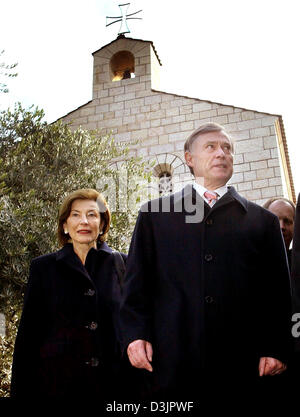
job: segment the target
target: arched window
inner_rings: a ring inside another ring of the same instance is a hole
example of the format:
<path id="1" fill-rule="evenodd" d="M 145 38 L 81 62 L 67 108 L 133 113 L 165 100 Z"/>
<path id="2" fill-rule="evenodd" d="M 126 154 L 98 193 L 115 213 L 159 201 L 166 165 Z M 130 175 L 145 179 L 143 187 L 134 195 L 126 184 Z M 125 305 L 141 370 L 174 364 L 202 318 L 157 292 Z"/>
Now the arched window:
<path id="1" fill-rule="evenodd" d="M 166 163 L 163 163 L 156 165 L 154 169 L 154 176 L 158 178 L 158 188 L 159 194 L 160 196 L 165 195 L 167 195 L 173 192 L 172 174 L 173 170 L 172 166 L 170 164 Z"/>
<path id="2" fill-rule="evenodd" d="M 117 81 L 129 78 L 134 78 L 135 64 L 134 56 L 131 52 L 123 50 L 125 51 L 120 51 L 113 55 L 110 61 L 110 69 L 111 77 L 112 81 Z"/>
<path id="3" fill-rule="evenodd" d="M 166 172 L 166 170 L 164 173 L 163 171 L 159 177 L 159 195 L 167 195 L 173 192 L 172 176 L 170 172 Z"/>

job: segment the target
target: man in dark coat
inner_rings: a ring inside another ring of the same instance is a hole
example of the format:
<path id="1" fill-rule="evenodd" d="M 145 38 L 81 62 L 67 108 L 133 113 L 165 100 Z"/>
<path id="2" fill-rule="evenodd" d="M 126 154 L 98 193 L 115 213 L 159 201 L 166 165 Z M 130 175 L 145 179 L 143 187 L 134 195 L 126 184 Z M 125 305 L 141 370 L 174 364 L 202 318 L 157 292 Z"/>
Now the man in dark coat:
<path id="1" fill-rule="evenodd" d="M 120 317 L 124 337 L 123 346 L 132 365 L 148 376 L 151 398 L 173 399 L 182 397 L 198 399 L 209 393 L 220 393 L 225 390 L 235 396 L 237 388 L 247 391 L 246 384 L 254 383 L 263 376 L 280 374 L 284 369 L 290 346 L 290 290 L 288 266 L 278 219 L 275 215 L 239 195 L 233 187 L 226 187 L 233 171 L 233 155 L 232 142 L 222 126 L 210 123 L 199 127 L 188 139 L 185 145 L 185 159 L 196 179 L 195 184 L 186 186 L 181 192 L 149 202 L 141 208 L 136 224 L 130 248 Z"/>

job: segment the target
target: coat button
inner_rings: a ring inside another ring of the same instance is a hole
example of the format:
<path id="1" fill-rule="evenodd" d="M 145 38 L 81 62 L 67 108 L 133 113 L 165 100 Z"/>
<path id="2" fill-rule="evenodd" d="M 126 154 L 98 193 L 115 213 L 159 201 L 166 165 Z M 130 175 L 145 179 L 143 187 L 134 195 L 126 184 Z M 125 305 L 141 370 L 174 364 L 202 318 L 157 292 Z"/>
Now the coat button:
<path id="1" fill-rule="evenodd" d="M 95 294 L 95 290 L 94 290 L 90 288 L 91 289 L 89 289 L 83 294 L 86 296 L 94 296 Z"/>
<path id="2" fill-rule="evenodd" d="M 90 330 L 96 330 L 98 326 L 97 322 L 91 322 L 89 326 Z"/>
<path id="3" fill-rule="evenodd" d="M 207 262 L 210 262 L 213 258 L 214 257 L 210 254 L 206 254 L 204 258 Z"/>
<path id="4" fill-rule="evenodd" d="M 97 358 L 91 358 L 89 361 L 85 362 L 87 366 L 88 365 L 92 367 L 96 367 L 99 366 L 99 359 Z"/>
<path id="5" fill-rule="evenodd" d="M 206 303 L 210 304 L 214 302 L 214 301 L 213 297 L 209 296 L 206 296 L 205 299 Z"/>
<path id="6" fill-rule="evenodd" d="M 96 330 L 98 326 L 98 323 L 93 321 L 88 325 L 86 326 L 85 327 L 91 330 Z"/>

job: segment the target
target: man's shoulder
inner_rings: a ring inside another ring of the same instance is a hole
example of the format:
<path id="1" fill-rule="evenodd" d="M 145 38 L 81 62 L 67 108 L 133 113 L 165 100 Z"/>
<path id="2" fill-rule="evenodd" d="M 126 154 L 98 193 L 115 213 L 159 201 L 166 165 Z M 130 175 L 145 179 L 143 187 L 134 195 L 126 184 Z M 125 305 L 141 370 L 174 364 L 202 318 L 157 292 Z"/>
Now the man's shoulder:
<path id="1" fill-rule="evenodd" d="M 248 212 L 254 214 L 262 216 L 271 220 L 275 218 L 277 218 L 277 216 L 272 213 L 268 210 L 256 203 L 246 198 L 238 193 L 234 188 L 235 187 L 229 187 L 229 192 L 237 199 L 246 207 L 247 207 Z"/>

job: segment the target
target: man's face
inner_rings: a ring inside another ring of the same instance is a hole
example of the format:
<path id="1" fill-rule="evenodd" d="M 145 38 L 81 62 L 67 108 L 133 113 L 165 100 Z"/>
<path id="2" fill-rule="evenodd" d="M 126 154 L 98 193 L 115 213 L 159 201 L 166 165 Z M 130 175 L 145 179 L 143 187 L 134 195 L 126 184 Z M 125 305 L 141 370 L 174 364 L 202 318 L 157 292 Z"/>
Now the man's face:
<path id="1" fill-rule="evenodd" d="M 285 201 L 277 200 L 270 205 L 268 209 L 270 211 L 278 217 L 286 248 L 288 250 L 291 242 L 293 238 L 294 226 L 294 210 L 289 203 Z"/>
<path id="2" fill-rule="evenodd" d="M 225 132 L 220 131 L 218 132 L 209 132 L 201 135 L 193 142 L 190 152 L 188 150 L 185 154 L 186 161 L 189 166 L 193 168 L 195 178 L 197 179 L 204 178 L 204 186 L 208 189 L 213 190 L 226 184 L 231 177 L 233 172 L 233 152 L 231 143 Z"/>

